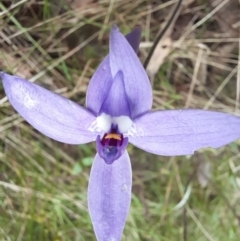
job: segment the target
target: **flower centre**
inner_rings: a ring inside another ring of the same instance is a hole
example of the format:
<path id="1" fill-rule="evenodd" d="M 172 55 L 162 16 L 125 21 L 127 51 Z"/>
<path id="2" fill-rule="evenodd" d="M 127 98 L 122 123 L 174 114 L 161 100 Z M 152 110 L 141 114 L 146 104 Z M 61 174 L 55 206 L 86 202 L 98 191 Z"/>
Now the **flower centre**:
<path id="1" fill-rule="evenodd" d="M 123 136 L 132 126 L 132 120 L 127 116 L 117 116 L 117 117 L 109 115 L 105 113 L 100 114 L 96 119 L 96 127 L 98 131 L 99 129 L 101 133 L 105 133 L 102 137 L 102 139 L 99 134 L 96 141 L 96 145 L 98 153 L 107 164 L 111 164 L 116 160 L 123 154 L 126 149 L 128 142 L 128 138 Z"/>
<path id="2" fill-rule="evenodd" d="M 123 136 L 122 134 L 118 134 L 114 128 L 111 133 L 105 134 L 104 135 L 101 141 L 101 142 L 103 146 L 107 146 L 111 148 L 111 147 L 116 146 L 114 147 L 121 146 L 123 141 Z"/>
<path id="3" fill-rule="evenodd" d="M 117 126 L 118 130 L 120 133 L 124 133 L 128 131 L 131 128 L 132 124 L 132 120 L 127 116 L 123 116 L 113 117 L 107 114 L 103 113 L 101 115 L 97 117 L 96 122 L 97 120 L 97 127 L 104 131 L 105 133 L 109 132 L 112 126 L 113 125 Z"/>
<path id="4" fill-rule="evenodd" d="M 101 139 L 100 136 L 98 136 L 96 141 L 98 154 L 102 157 L 107 164 L 111 164 L 121 156 L 124 152 L 127 146 L 128 142 L 128 138 L 124 138 L 123 135 L 124 134 L 119 133 L 118 130 L 117 126 L 112 126 L 109 132 L 105 133 Z"/>

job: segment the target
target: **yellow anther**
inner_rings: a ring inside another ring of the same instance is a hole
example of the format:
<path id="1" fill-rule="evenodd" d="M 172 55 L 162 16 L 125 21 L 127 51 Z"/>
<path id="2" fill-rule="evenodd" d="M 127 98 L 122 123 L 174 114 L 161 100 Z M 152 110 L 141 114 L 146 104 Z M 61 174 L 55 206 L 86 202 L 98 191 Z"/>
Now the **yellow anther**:
<path id="1" fill-rule="evenodd" d="M 107 134 L 105 137 L 105 139 L 109 139 L 113 138 L 114 139 L 121 140 L 121 138 L 118 134 L 114 133 L 109 133 L 111 134 Z"/>

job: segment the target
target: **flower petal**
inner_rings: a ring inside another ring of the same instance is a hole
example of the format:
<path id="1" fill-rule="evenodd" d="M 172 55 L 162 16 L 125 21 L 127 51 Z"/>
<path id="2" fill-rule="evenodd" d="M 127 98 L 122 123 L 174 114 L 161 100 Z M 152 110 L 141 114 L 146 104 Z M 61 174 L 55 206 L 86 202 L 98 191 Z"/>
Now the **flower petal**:
<path id="1" fill-rule="evenodd" d="M 125 36 L 125 37 L 137 55 L 138 52 L 141 39 L 141 28 L 138 26 L 136 26 L 130 33 Z"/>
<path id="2" fill-rule="evenodd" d="M 87 109 L 88 109 L 97 116 L 99 112 L 103 102 L 105 99 L 111 87 L 113 79 L 110 70 L 109 60 L 109 56 L 107 56 L 101 63 L 97 69 L 92 77 L 90 82 L 89 83 L 86 95 L 86 105 Z"/>
<path id="3" fill-rule="evenodd" d="M 88 88 L 86 96 L 86 106 L 90 111 L 96 115 L 98 114 L 103 102 L 105 99 L 111 87 L 113 79 L 112 76 L 110 68 L 109 60 L 109 56 L 108 54 L 99 66 L 92 77 L 90 82 Z M 141 36 L 141 30 L 139 27 L 135 27 L 126 37 L 127 40 L 137 54 L 138 50 Z M 114 74 L 113 77 L 115 76 Z"/>
<path id="4" fill-rule="evenodd" d="M 224 113 L 201 110 L 170 110 L 168 111 L 161 111 L 151 112 L 135 120 L 135 125 L 133 129 L 129 131 L 128 135 L 129 137 L 129 142 L 146 151 L 156 154 L 168 156 L 184 155 L 193 154 L 195 150 L 207 147 L 217 148 L 223 146 L 240 138 L 240 117 Z"/>
<path id="5" fill-rule="evenodd" d="M 114 78 L 114 80 L 107 96 L 105 100 L 104 101 L 99 114 L 105 113 L 113 117 L 124 116 L 132 117 L 131 116 L 129 106 L 128 99 L 126 95 L 125 89 L 123 81 L 124 77 L 122 71 L 118 72 Z"/>
<path id="6" fill-rule="evenodd" d="M 129 209 L 131 200 L 132 173 L 130 160 L 127 151 L 117 160 L 110 165 L 106 164 L 104 160 L 97 154 L 94 161 L 91 171 L 88 190 L 88 206 L 94 230 L 98 241 L 120 241 Z"/>
<path id="7" fill-rule="evenodd" d="M 29 82 L 19 77 L 6 74 L 2 72 L 1 74 L 4 90 L 10 102 L 19 114 L 29 123 L 39 131 L 51 138 L 58 141 L 70 144 L 80 144 L 90 142 L 95 140 L 98 135 L 87 130 L 96 118 L 89 112 L 75 103 L 67 99 L 45 89 L 35 84 Z"/>
<path id="8" fill-rule="evenodd" d="M 116 26 L 112 28 L 110 36 L 110 51 L 109 55 L 110 59 L 110 65 L 112 76 L 114 76 L 120 71 L 122 71 L 124 76 L 124 83 L 127 96 L 128 96 L 130 109 L 133 119 L 140 115 L 150 110 L 152 105 L 152 89 L 147 75 L 138 57 L 131 47 L 126 39 L 119 30 Z"/>

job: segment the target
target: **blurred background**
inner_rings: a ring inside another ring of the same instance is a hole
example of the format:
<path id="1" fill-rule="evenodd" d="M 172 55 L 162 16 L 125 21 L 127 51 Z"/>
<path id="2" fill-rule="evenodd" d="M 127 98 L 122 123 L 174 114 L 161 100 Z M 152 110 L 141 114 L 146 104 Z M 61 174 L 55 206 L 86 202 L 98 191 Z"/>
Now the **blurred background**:
<path id="1" fill-rule="evenodd" d="M 87 86 L 96 68 L 108 52 L 109 30 L 116 23 L 125 35 L 136 25 L 141 26 L 143 32 L 139 55 L 140 59 L 144 63 L 154 41 L 174 13 L 173 21 L 159 41 L 147 66 L 147 70 L 153 86 L 154 100 L 153 109 L 197 108 L 210 109 L 239 114 L 240 74 L 239 34 L 240 22 L 240 0 L 183 0 L 180 8 L 175 12 L 178 1 L 174 0 L 48 0 L 1 0 L 0 5 L 0 70 L 22 77 L 84 105 Z M 95 144 L 73 146 L 59 143 L 44 136 L 27 124 L 12 108 L 6 98 L 1 84 L 0 87 L 0 241 L 96 241 L 87 208 L 87 199 L 86 195 L 90 169 L 95 153 Z M 201 150 L 189 157 L 163 157 L 146 153 L 130 145 L 128 149 L 131 157 L 133 172 L 133 192 L 131 208 L 125 228 L 123 237 L 123 241 L 198 241 L 239 240 L 240 231 L 240 143 L 236 142 L 218 150 L 208 149 Z"/>

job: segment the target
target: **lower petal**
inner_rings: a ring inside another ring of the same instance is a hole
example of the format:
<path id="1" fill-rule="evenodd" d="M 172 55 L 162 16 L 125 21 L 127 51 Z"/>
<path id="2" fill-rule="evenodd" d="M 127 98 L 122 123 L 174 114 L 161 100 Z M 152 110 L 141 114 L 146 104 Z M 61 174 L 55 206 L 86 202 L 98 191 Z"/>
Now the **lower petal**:
<path id="1" fill-rule="evenodd" d="M 134 121 L 134 127 L 128 133 L 129 142 L 138 147 L 151 153 L 168 156 L 184 155 L 193 154 L 197 149 L 208 147 L 217 148 L 230 143 L 240 138 L 240 117 L 224 113 L 211 111 L 199 110 L 170 110 L 166 111 L 161 111 L 151 112 L 139 118 Z"/>
<path id="2" fill-rule="evenodd" d="M 106 164 L 104 160 L 97 154 L 91 170 L 88 191 L 88 206 L 94 230 L 98 241 L 120 241 L 123 231 L 131 201 L 132 173 L 130 159 L 126 150 L 125 153 L 117 160 L 110 165 Z"/>

